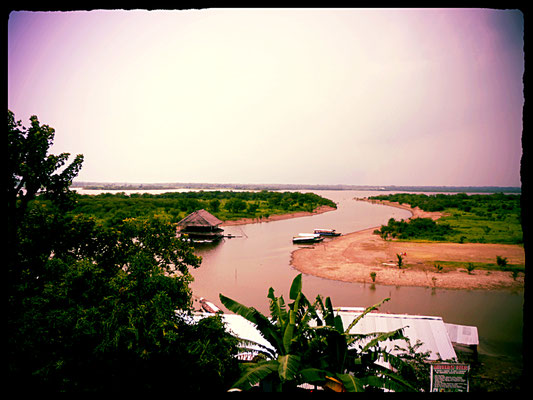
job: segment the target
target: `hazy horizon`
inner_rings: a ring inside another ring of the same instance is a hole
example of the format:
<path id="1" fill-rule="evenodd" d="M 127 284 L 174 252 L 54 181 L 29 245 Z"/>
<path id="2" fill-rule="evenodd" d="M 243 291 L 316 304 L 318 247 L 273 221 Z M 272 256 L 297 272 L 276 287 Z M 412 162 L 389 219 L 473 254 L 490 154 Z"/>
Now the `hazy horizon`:
<path id="1" fill-rule="evenodd" d="M 523 14 L 517 10 L 464 9 L 226 9 L 134 11 L 109 10 L 53 12 L 13 11 L 8 19 L 8 107 L 26 127 L 32 114 L 57 131 L 52 153 L 84 154 L 85 162 L 76 182 L 302 184 L 380 186 L 479 186 L 520 187 L 524 57 Z"/>
<path id="2" fill-rule="evenodd" d="M 354 187 L 377 188 L 406 187 L 418 187 L 422 188 L 426 187 L 458 188 L 500 188 L 521 189 L 521 186 L 473 185 L 398 185 L 392 184 L 388 185 L 362 184 L 351 184 L 335 183 L 325 184 L 303 183 L 293 182 L 283 183 L 271 182 L 259 183 L 237 182 L 176 182 L 162 182 L 152 181 L 148 182 L 130 181 L 98 181 L 74 179 L 73 186 L 84 184 L 100 184 L 110 186 L 114 185 L 119 186 L 140 186 L 144 185 L 149 186 L 174 186 L 187 187 L 188 184 L 192 187 L 210 186 L 217 187 L 224 187 L 225 184 L 228 187 L 238 186 L 261 187 L 275 186 L 284 187 L 310 187 L 314 186 L 319 187 Z"/>

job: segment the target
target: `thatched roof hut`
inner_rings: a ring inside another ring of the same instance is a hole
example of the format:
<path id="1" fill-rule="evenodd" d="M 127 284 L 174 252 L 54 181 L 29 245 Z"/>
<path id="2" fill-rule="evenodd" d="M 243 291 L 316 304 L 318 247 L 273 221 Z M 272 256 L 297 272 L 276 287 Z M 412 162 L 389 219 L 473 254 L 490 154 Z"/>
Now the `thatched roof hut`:
<path id="1" fill-rule="evenodd" d="M 186 234 L 191 238 L 209 240 L 221 238 L 223 230 L 218 226 L 224 222 L 205 210 L 201 209 L 190 214 L 177 223 L 178 230 L 180 234 Z"/>

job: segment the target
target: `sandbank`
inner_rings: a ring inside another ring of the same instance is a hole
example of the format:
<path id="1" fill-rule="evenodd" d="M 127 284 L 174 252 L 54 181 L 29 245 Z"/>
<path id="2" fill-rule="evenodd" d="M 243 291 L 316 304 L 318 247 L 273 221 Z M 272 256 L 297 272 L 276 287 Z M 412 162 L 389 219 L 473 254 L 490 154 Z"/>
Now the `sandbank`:
<path id="1" fill-rule="evenodd" d="M 441 272 L 437 272 L 435 261 L 476 262 L 495 263 L 497 256 L 506 257 L 509 264 L 525 264 L 525 253 L 522 245 L 513 245 L 470 243 L 439 243 L 403 242 L 391 240 L 385 240 L 373 233 L 379 226 L 347 234 L 315 245 L 303 247 L 292 252 L 291 265 L 300 272 L 328 279 L 350 282 L 400 286 L 415 286 L 457 289 L 522 289 L 524 285 L 524 274 L 520 273 L 515 279 L 509 271 L 496 271 L 474 270 L 470 273 L 464 268 L 446 268 Z M 384 201 L 357 199 L 374 203 L 397 207 L 409 210 L 412 214 L 411 218 L 422 217 L 437 219 L 444 214 L 436 212 L 428 212 L 406 205 Z M 404 254 L 403 259 L 404 268 L 400 269 L 397 265 L 397 254 Z M 375 272 L 375 282 L 369 275 Z"/>

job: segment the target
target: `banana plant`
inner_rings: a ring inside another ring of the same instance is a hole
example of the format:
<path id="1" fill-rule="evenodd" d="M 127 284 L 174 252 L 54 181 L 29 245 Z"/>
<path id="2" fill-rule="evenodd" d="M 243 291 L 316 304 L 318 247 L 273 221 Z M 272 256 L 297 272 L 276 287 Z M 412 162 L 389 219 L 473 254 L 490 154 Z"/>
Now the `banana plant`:
<path id="1" fill-rule="evenodd" d="M 260 333 L 271 345 L 274 350 L 261 352 L 254 362 L 242 363 L 242 374 L 232 387 L 246 390 L 258 383 L 270 382 L 273 391 L 286 391 L 292 389 L 303 383 L 308 383 L 342 391 L 363 391 L 371 387 L 380 388 L 387 387 L 397 391 L 416 390 L 416 387 L 393 371 L 376 364 L 380 357 L 387 359 L 385 351 L 378 345 L 384 340 L 406 339 L 400 329 L 390 332 L 377 332 L 365 335 L 356 335 L 349 332 L 368 313 L 379 308 L 388 298 L 373 306 L 367 308 L 344 329 L 342 319 L 335 311 L 329 297 L 324 301 L 320 295 L 311 304 L 302 292 L 302 273 L 294 278 L 290 288 L 289 297 L 292 302 L 286 305 L 283 296 L 277 297 L 271 287 L 268 291 L 270 319 L 254 308 L 245 306 L 221 294 L 219 296 L 223 305 L 233 312 L 254 323 Z"/>
<path id="2" fill-rule="evenodd" d="M 301 353 L 305 344 L 302 320 L 306 321 L 308 317 L 302 317 L 300 312 L 303 305 L 308 303 L 301 290 L 302 289 L 301 274 L 292 281 L 289 298 L 294 301 L 287 306 L 282 296 L 276 297 L 271 287 L 269 291 L 271 318 L 265 316 L 255 308 L 245 306 L 236 301 L 221 294 L 219 296 L 222 303 L 225 307 L 256 325 L 258 330 L 274 349 L 274 354 L 263 353 L 258 362 L 242 363 L 243 371 L 240 379 L 232 386 L 243 389 L 247 389 L 268 377 L 273 385 L 273 389 L 277 391 L 296 387 L 301 381 L 301 375 L 312 374 L 312 371 L 306 372 L 301 357 Z"/>
<path id="3" fill-rule="evenodd" d="M 366 334 L 350 334 L 351 329 L 369 313 L 377 309 L 391 298 L 386 298 L 377 304 L 367 308 L 350 323 L 345 330 L 340 315 L 336 314 L 329 297 L 323 302 L 319 295 L 316 302 L 318 314 L 322 316 L 322 320 L 318 322 L 316 327 L 310 327 L 317 333 L 313 343 L 318 343 L 324 347 L 318 360 L 321 368 L 328 371 L 328 377 L 341 382 L 341 391 L 360 391 L 372 387 L 381 389 L 386 388 L 398 391 L 417 391 L 416 387 L 393 371 L 376 363 L 380 358 L 386 361 L 391 359 L 388 354 L 379 344 L 384 341 L 401 339 L 409 341 L 402 333 L 405 327 L 388 332 L 377 332 Z M 356 343 L 364 343 L 357 347 Z"/>

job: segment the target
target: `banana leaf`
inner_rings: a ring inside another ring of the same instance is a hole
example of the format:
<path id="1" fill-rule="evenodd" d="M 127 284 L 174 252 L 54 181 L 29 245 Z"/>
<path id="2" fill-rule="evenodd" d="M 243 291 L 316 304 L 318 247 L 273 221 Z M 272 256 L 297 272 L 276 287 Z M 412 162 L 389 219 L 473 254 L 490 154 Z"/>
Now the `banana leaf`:
<path id="1" fill-rule="evenodd" d="M 300 295 L 302 291 L 302 274 L 298 274 L 294 279 L 291 285 L 290 292 L 290 296 L 289 298 L 294 301 L 297 297 L 299 293 Z"/>
<path id="2" fill-rule="evenodd" d="M 389 332 L 381 333 L 376 337 L 370 341 L 364 346 L 362 350 L 363 352 L 377 345 L 381 342 L 387 340 L 397 340 L 402 339 L 407 340 L 407 339 L 403 334 L 403 329 L 405 328 L 399 328 L 397 329 Z"/>
<path id="3" fill-rule="evenodd" d="M 264 379 L 269 375 L 277 371 L 279 367 L 279 363 L 278 360 L 270 360 L 266 361 L 262 361 L 258 363 L 246 363 L 242 364 L 243 372 L 240 377 L 232 386 L 234 388 L 239 388 L 245 390 L 247 390 Z"/>
<path id="4" fill-rule="evenodd" d="M 374 375 L 361 378 L 365 385 L 383 389 L 387 389 L 396 392 L 415 392 L 420 391 L 406 380 L 399 375 L 387 368 L 379 365 L 375 365 L 375 371 L 376 371 Z"/>
<path id="5" fill-rule="evenodd" d="M 364 390 L 363 382 L 358 378 L 350 374 L 336 374 L 335 376 L 343 383 L 344 387 L 347 392 L 363 392 Z"/>
<path id="6" fill-rule="evenodd" d="M 349 332 L 364 316 L 370 312 L 379 308 L 385 302 L 390 300 L 390 298 L 385 298 L 380 302 L 376 304 L 365 309 L 363 313 L 354 319 L 350 324 L 346 330 L 345 333 L 349 333 Z"/>
<path id="7" fill-rule="evenodd" d="M 269 319 L 253 307 L 249 307 L 245 306 L 240 303 L 221 294 L 218 295 L 222 303 L 225 307 L 256 325 L 259 332 L 279 353 L 282 353 L 283 347 L 283 341 L 275 327 Z"/>
<path id="8" fill-rule="evenodd" d="M 288 354 L 286 355 L 282 355 L 277 358 L 278 364 L 278 373 L 280 378 L 284 381 L 294 380 L 298 376 L 300 368 L 301 362 L 300 357 L 292 354 Z"/>

